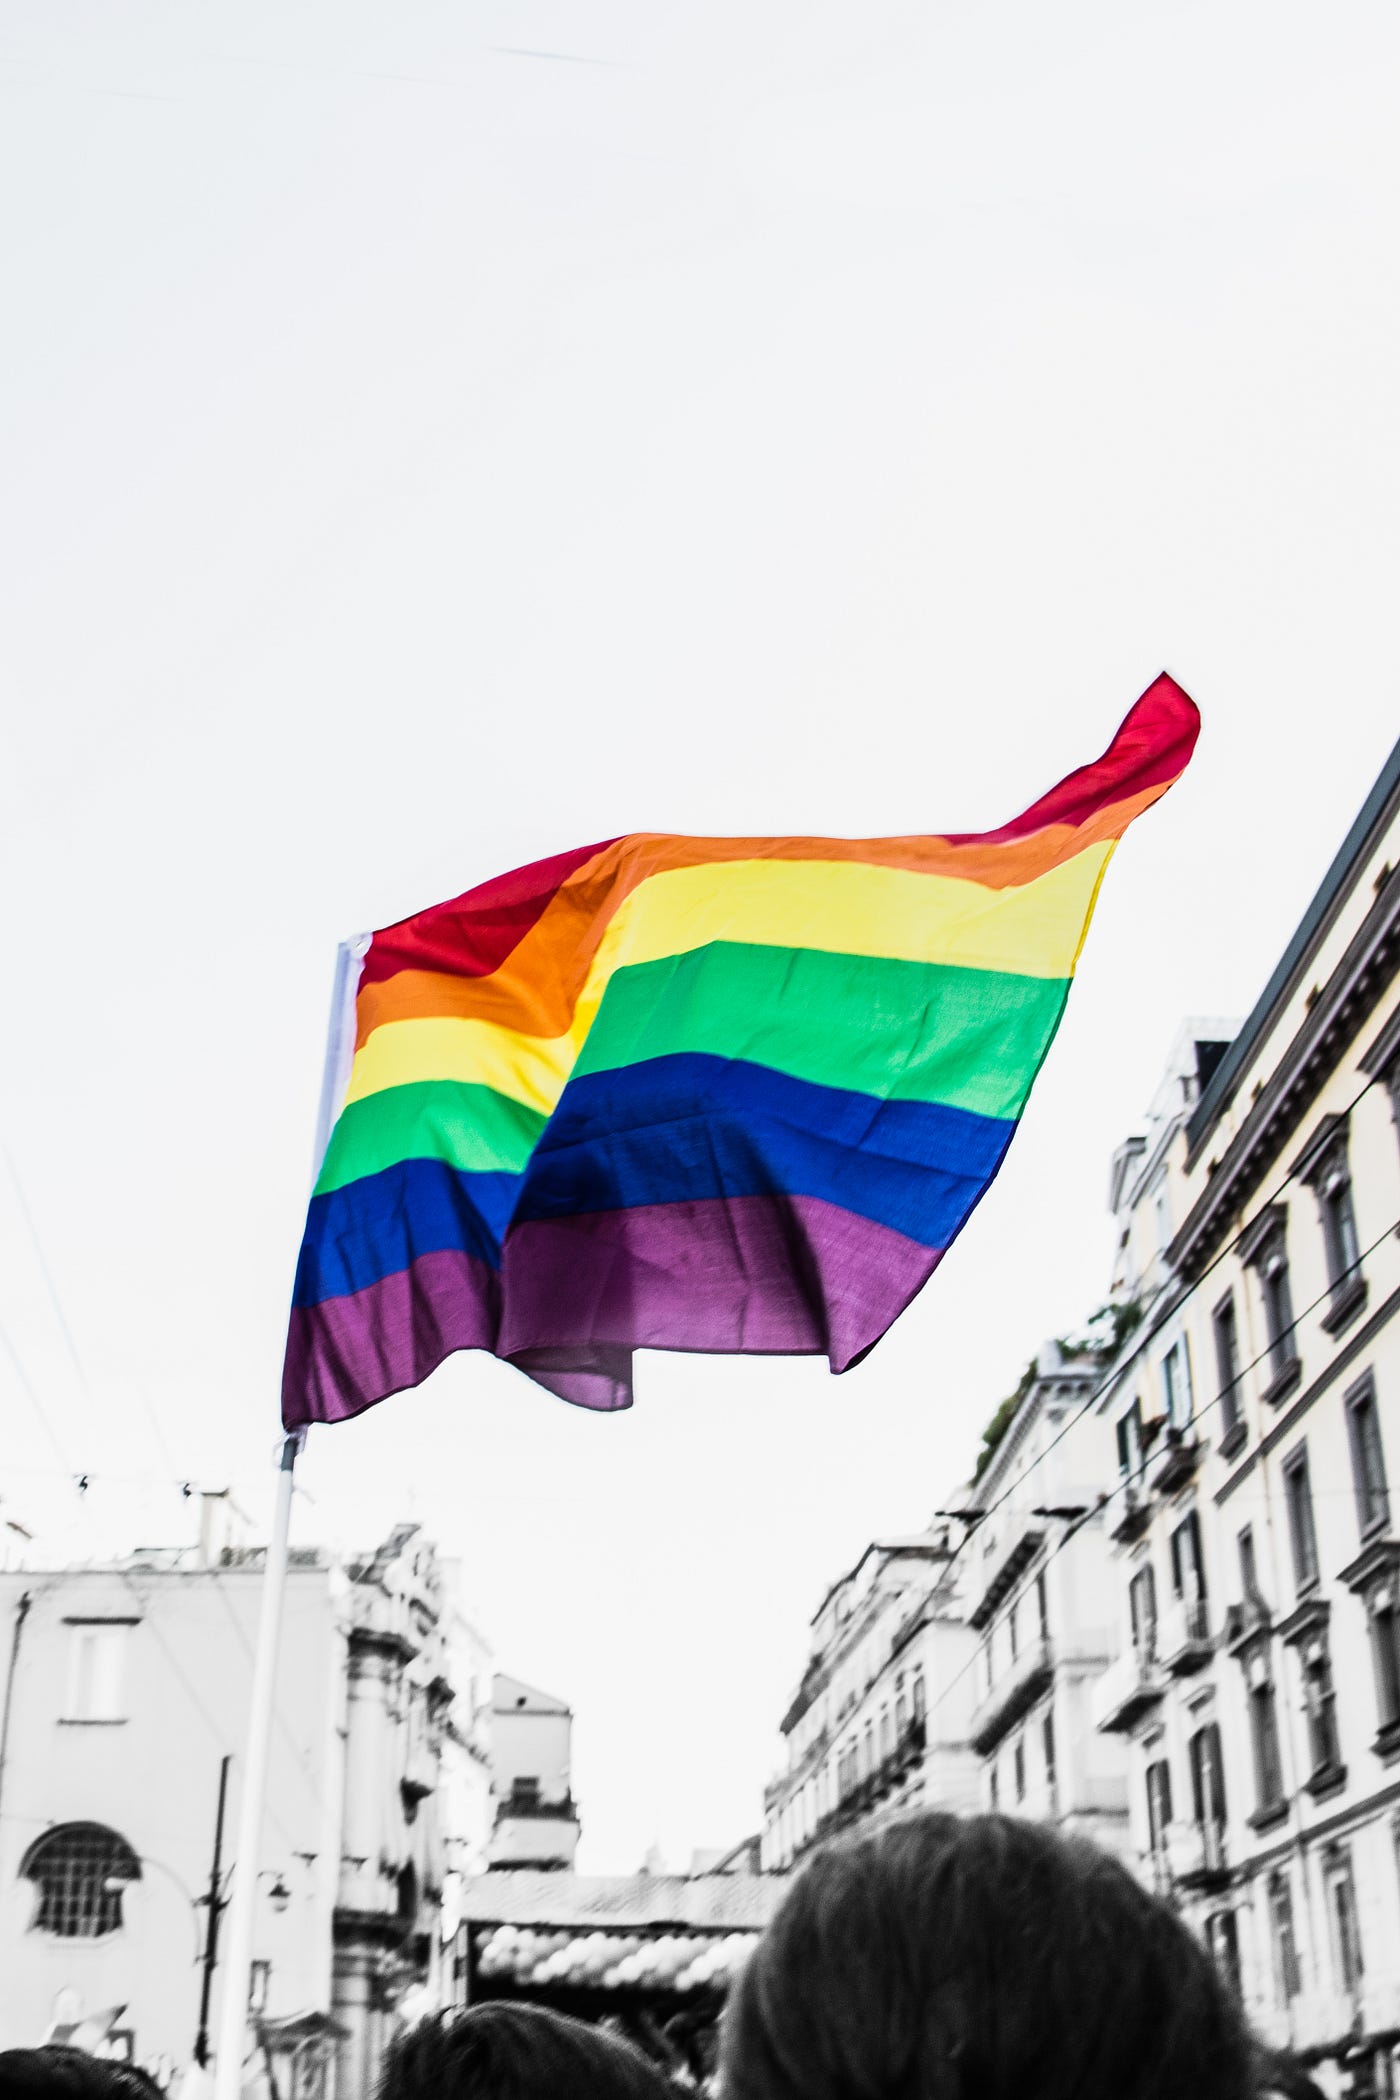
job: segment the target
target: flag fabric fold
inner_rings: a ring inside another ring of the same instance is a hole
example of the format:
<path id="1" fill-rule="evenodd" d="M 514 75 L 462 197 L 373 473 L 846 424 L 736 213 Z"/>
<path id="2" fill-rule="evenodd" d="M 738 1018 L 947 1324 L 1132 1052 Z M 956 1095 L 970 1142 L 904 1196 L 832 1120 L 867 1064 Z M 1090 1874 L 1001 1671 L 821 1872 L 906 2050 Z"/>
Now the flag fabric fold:
<path id="1" fill-rule="evenodd" d="M 630 835 L 537 862 L 373 935 L 358 963 L 353 1061 L 311 1201 L 296 1277 L 283 1385 L 287 1428 L 347 1417 L 424 1378 L 454 1350 L 488 1349 L 565 1399 L 604 1411 L 630 1405 L 636 1349 L 825 1355 L 838 1373 L 860 1361 L 924 1284 L 996 1174 L 1059 1022 L 1106 865 L 1129 822 L 1164 793 L 1189 761 L 1200 721 L 1190 698 L 1165 674 L 1136 703 L 1106 752 L 995 832 L 865 840 Z"/>

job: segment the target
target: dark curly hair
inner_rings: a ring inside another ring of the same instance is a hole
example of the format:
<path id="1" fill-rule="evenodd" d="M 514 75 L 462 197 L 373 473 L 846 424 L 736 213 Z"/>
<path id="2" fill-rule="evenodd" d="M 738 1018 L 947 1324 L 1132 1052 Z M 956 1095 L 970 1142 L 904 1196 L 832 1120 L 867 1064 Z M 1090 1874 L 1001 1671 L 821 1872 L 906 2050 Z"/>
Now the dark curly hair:
<path id="1" fill-rule="evenodd" d="M 379 2100 L 553 2100 L 675 2100 L 677 2088 L 632 2045 L 593 2026 L 534 2005 L 489 2002 L 462 2013 L 431 2019 L 402 2038 L 390 2051 L 379 2089 Z"/>
<path id="2" fill-rule="evenodd" d="M 61 2045 L 0 2052 L 0 2100 L 162 2100 L 160 2089 L 146 2072 L 135 2066 L 93 2056 L 82 2050 Z"/>
<path id="3" fill-rule="evenodd" d="M 1256 2088 L 1254 2049 L 1240 2009 L 1204 1951 L 1176 1916 L 1100 1849 L 1041 1825 L 1004 1817 L 920 1813 L 866 1838 L 827 1847 L 801 1872 L 732 1992 L 723 2029 L 724 2100 L 1245 2100 Z"/>

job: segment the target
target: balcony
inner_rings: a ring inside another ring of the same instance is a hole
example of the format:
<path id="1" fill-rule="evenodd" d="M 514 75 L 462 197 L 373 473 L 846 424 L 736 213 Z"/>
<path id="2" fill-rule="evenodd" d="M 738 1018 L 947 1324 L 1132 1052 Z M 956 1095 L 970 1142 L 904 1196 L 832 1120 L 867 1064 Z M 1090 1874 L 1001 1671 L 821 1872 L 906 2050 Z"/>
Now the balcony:
<path id="1" fill-rule="evenodd" d="M 1168 1427 L 1160 1446 L 1154 1454 L 1148 1470 L 1148 1484 L 1152 1494 L 1169 1495 L 1192 1478 L 1201 1459 L 1201 1445 L 1193 1428 Z"/>
<path id="2" fill-rule="evenodd" d="M 1159 1630 L 1158 1649 L 1162 1665 L 1174 1676 L 1181 1677 L 1193 1675 L 1208 1663 L 1214 1651 L 1214 1643 L 1209 1626 L 1209 1610 L 1205 1600 L 1177 1599 L 1165 1613 Z"/>
<path id="3" fill-rule="evenodd" d="M 529 1791 L 514 1790 L 507 1796 L 497 1801 L 494 1821 L 498 1824 L 516 1819 L 572 1822 L 577 1821 L 577 1809 L 570 1793 L 551 1798 Z"/>
<path id="4" fill-rule="evenodd" d="M 1173 1822 L 1166 1831 L 1165 1855 L 1170 1881 L 1177 1889 L 1212 1893 L 1228 1885 L 1229 1876 L 1223 1827 L 1215 1823 Z"/>
<path id="5" fill-rule="evenodd" d="M 1361 2008 L 1359 2000 L 1343 1992 L 1318 1990 L 1300 1994 L 1292 2000 L 1289 2010 L 1290 2045 L 1297 2052 L 1317 2052 L 1330 2054 L 1344 2049 L 1361 2030 Z"/>
<path id="6" fill-rule="evenodd" d="M 970 1735 L 974 1749 L 981 1755 L 988 1754 L 1047 1688 L 1053 1674 L 1053 1654 L 1048 1640 L 1040 1640 L 1028 1647 L 998 1678 L 972 1715 Z"/>
<path id="7" fill-rule="evenodd" d="M 976 1629 L 983 1629 L 1038 1551 L 1045 1537 L 1045 1521 L 1027 1514 L 1011 1514 L 1001 1539 L 983 1564 L 980 1589 L 972 1599 L 967 1621 Z"/>
<path id="8" fill-rule="evenodd" d="M 1129 1729 L 1164 1696 L 1165 1684 L 1164 1675 L 1154 1656 L 1132 1649 L 1108 1667 L 1093 1687 L 1090 1704 L 1091 1718 L 1095 1727 L 1102 1733 L 1122 1733 Z"/>
<path id="9" fill-rule="evenodd" d="M 1150 1522 L 1151 1500 L 1140 1481 L 1131 1481 L 1123 1489 L 1118 1514 L 1109 1529 L 1109 1535 L 1115 1542 L 1125 1545 L 1135 1542 L 1142 1534 Z"/>
<path id="10" fill-rule="evenodd" d="M 889 1752 L 863 1777 L 848 1789 L 835 1806 L 820 1817 L 810 1835 L 794 1852 L 794 1860 L 812 1846 L 851 1827 L 859 1821 L 897 1788 L 922 1758 L 926 1742 L 926 1723 L 923 1716 L 916 1716 L 908 1724 Z"/>
<path id="11" fill-rule="evenodd" d="M 1271 1616 L 1262 1598 L 1257 1597 L 1227 1606 L 1221 1642 L 1232 1655 L 1244 1659 L 1255 1643 L 1269 1640 L 1272 1626 Z"/>

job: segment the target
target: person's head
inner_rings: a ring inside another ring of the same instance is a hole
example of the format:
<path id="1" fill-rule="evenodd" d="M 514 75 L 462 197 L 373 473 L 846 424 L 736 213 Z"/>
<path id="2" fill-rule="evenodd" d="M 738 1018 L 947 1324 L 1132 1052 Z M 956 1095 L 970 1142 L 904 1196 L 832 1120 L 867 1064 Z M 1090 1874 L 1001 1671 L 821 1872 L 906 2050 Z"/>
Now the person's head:
<path id="1" fill-rule="evenodd" d="M 488 2002 L 463 2013 L 430 2020 L 401 2038 L 390 2051 L 379 2090 L 379 2100 L 550 2100 L 550 2096 L 569 2096 L 569 2100 L 674 2100 L 674 2089 L 662 2073 L 628 2043 L 587 2024 L 536 2006 Z"/>
<path id="2" fill-rule="evenodd" d="M 80 2049 L 48 2046 L 0 2052 L 0 2095 L 5 2100 L 161 2100 L 160 2089 L 147 2074 L 134 2066 L 97 2058 Z"/>
<path id="3" fill-rule="evenodd" d="M 1242 2016 L 1204 1951 L 1171 1911 L 1100 1850 L 1039 1825 L 1002 1817 L 923 1813 L 817 1854 L 797 1878 L 729 1996 L 722 2043 L 723 2100 L 1245 2100 L 1253 2087 L 1251 2043 Z"/>

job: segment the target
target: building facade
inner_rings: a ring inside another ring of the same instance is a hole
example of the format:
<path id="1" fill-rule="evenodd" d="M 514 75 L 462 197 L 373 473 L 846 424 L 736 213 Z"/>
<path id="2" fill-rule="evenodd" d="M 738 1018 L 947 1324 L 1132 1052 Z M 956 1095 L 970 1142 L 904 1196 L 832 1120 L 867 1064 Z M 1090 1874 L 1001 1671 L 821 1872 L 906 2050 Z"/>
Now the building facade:
<path id="1" fill-rule="evenodd" d="M 1227 1049 L 1174 1060 L 1172 1110 L 1114 1173 L 1120 1240 L 1119 1296 L 1141 1314 L 1103 1402 L 1118 1468 L 1110 1522 L 1117 1546 L 1121 1664 L 1102 1688 L 1099 1727 L 1127 1746 L 1135 1839 L 1147 1875 L 1180 1906 L 1236 1983 L 1258 2028 L 1304 2055 L 1329 2091 L 1369 2095 L 1400 2090 L 1400 1556 L 1392 1499 L 1400 1458 L 1400 749 L 1396 749 L 1256 1006 Z"/>
<path id="2" fill-rule="evenodd" d="M 1113 1633 L 1105 1604 L 1111 1549 L 1100 1504 L 1110 1477 L 1110 1448 L 1105 1428 L 1091 1404 L 1105 1361 L 1096 1334 L 1079 1346 L 1047 1341 L 1027 1369 L 1017 1406 L 965 1501 L 967 1540 L 963 1610 L 978 1644 L 970 1738 L 981 1767 L 980 1792 L 983 1806 L 1056 1823 L 1122 1854 L 1128 1847 L 1127 1789 L 1124 1754 L 1093 1725 L 1092 1700 L 1113 1653 Z"/>
<path id="3" fill-rule="evenodd" d="M 946 1579 L 953 1553 L 947 1526 L 914 1537 L 873 1542 L 852 1569 L 830 1588 L 812 1622 L 809 1661 L 781 1723 L 784 1766 L 765 1791 L 760 1858 L 765 1871 L 784 1871 L 822 1838 L 856 1827 L 872 1828 L 915 1806 L 970 1807 L 978 1794 L 977 1761 L 969 1740 L 973 1639 L 962 1617 L 956 1586 Z"/>
<path id="4" fill-rule="evenodd" d="M 454 1681 L 462 1654 L 478 1650 L 432 1547 L 405 1525 L 363 1562 L 341 1567 L 319 1550 L 294 1551 L 288 1576 L 264 1833 L 256 1862 L 232 1857 L 264 1553 L 228 1548 L 149 1553 L 103 1568 L 17 1571 L 0 1575 L 0 1664 L 7 1688 L 0 1726 L 0 2047 L 36 2044 L 47 2032 L 101 2015 L 113 2048 L 170 2076 L 197 2057 L 201 2032 L 217 2037 L 223 1972 L 216 1962 L 202 2015 L 210 1895 L 221 1909 L 234 1876 L 250 1871 L 258 1888 L 251 2028 L 286 2100 L 365 2100 L 401 2002 L 444 1989 L 440 1898 L 448 1871 L 466 1875 L 483 1865 L 491 1790 L 480 1680 Z M 228 1766 L 218 1875 L 214 1863 L 221 1772 Z"/>
<path id="5" fill-rule="evenodd" d="M 492 1688 L 492 1765 L 495 1800 L 488 1861 L 492 1869 L 572 1870 L 581 1831 L 572 1791 L 571 1769 L 573 1716 L 569 1706 L 557 1696 L 500 1672 Z"/>

